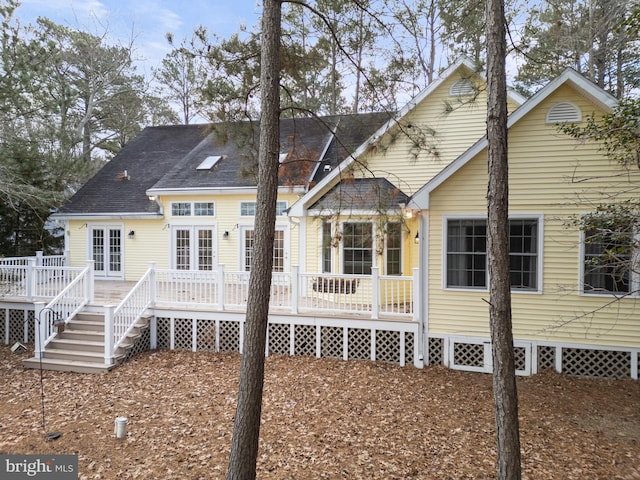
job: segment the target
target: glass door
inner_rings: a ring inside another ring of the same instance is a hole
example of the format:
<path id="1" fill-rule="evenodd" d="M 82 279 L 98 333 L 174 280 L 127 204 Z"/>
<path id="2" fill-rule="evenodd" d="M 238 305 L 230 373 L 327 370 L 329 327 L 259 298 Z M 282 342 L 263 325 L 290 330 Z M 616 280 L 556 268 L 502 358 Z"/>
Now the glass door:
<path id="1" fill-rule="evenodd" d="M 123 254 L 122 249 L 123 227 L 119 225 L 95 225 L 90 227 L 90 252 L 91 258 L 94 262 L 94 270 L 97 277 L 108 277 L 119 278 L 123 277 Z"/>

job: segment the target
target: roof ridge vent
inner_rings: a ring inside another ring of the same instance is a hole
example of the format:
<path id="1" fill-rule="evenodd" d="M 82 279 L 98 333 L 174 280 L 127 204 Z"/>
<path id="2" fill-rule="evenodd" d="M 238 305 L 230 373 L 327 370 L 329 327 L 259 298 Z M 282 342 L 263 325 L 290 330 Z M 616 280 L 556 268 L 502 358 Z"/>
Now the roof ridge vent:
<path id="1" fill-rule="evenodd" d="M 582 118 L 582 113 L 579 107 L 571 102 L 567 101 L 563 101 L 555 104 L 548 110 L 546 118 L 546 123 L 550 123 L 554 124 L 559 123 L 574 123 L 581 122 Z"/>

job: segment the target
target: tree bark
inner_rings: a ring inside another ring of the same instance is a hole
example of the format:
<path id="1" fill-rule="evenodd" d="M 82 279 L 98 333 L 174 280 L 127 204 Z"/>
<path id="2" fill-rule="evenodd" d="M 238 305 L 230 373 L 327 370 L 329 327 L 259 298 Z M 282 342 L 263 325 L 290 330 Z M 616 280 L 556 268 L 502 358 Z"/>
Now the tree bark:
<path id="1" fill-rule="evenodd" d="M 229 480 L 250 480 L 256 478 L 256 469 L 264 379 L 265 350 L 272 269 L 276 203 L 278 182 L 279 127 L 280 101 L 279 96 L 280 60 L 281 0 L 263 0 L 261 48 L 261 112 L 258 169 L 258 182 L 255 227 L 256 236 L 253 261 L 249 283 L 249 291 L 237 407 L 227 476 Z"/>
<path id="2" fill-rule="evenodd" d="M 493 364 L 493 382 L 496 423 L 497 449 L 497 478 L 501 480 L 521 479 L 518 403 L 516 383 L 512 327 L 509 258 L 507 120 L 506 73 L 505 63 L 506 51 L 504 5 L 501 0 L 487 0 L 487 72 L 488 94 L 487 127 L 488 149 L 488 253 L 490 288 L 490 322 Z"/>

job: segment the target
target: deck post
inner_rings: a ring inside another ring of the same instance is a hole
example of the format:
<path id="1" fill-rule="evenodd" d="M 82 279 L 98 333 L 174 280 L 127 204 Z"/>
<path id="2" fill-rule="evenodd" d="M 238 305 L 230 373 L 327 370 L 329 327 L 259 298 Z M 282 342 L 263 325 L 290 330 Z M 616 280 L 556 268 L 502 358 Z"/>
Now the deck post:
<path id="1" fill-rule="evenodd" d="M 224 311 L 224 307 L 225 301 L 224 303 L 225 293 L 225 282 L 224 278 L 225 272 L 225 268 L 224 264 L 218 264 L 217 274 L 218 288 L 217 287 L 218 293 L 218 308 L 222 311 Z"/>
<path id="2" fill-rule="evenodd" d="M 104 362 L 107 367 L 113 365 L 114 351 L 113 352 L 114 344 L 114 315 L 116 306 L 112 305 L 107 305 L 103 308 L 105 309 L 104 330 Z"/>
<path id="3" fill-rule="evenodd" d="M 95 294 L 94 263 L 96 263 L 92 260 L 88 260 L 87 263 L 88 273 L 86 281 L 86 295 L 89 304 L 93 304 L 95 300 Z"/>
<path id="4" fill-rule="evenodd" d="M 156 266 L 156 262 L 153 261 L 148 263 L 149 269 L 149 302 L 152 307 L 156 305 L 156 277 L 155 272 Z"/>
<path id="5" fill-rule="evenodd" d="M 45 302 L 34 302 L 35 311 L 34 320 L 35 324 L 34 333 L 35 338 L 34 339 L 34 356 L 39 359 L 43 357 L 43 344 L 47 337 L 46 320 L 41 318 L 43 310 L 45 306 Z"/>
<path id="6" fill-rule="evenodd" d="M 291 314 L 298 314 L 298 310 L 299 300 L 298 298 L 299 294 L 299 266 L 295 265 L 291 267 L 291 289 L 292 309 Z"/>
<path id="7" fill-rule="evenodd" d="M 380 292 L 379 271 L 379 267 L 372 267 L 371 270 L 372 294 L 371 303 L 371 319 L 379 319 Z"/>
<path id="8" fill-rule="evenodd" d="M 152 350 L 156 350 L 157 348 L 157 319 L 155 315 L 151 317 L 150 322 L 150 349 Z"/>
<path id="9" fill-rule="evenodd" d="M 36 256 L 35 258 L 36 262 L 36 266 L 43 266 L 43 251 L 36 251 Z"/>
<path id="10" fill-rule="evenodd" d="M 413 303 L 412 307 L 413 309 L 413 321 L 420 321 L 420 313 L 422 310 L 422 301 L 420 287 L 420 273 L 419 268 L 413 268 L 413 280 L 412 285 L 413 289 L 412 293 Z"/>
<path id="11" fill-rule="evenodd" d="M 26 285 L 26 296 L 29 301 L 33 301 L 37 286 L 37 278 L 35 269 L 36 265 L 36 257 L 31 257 L 27 259 Z"/>

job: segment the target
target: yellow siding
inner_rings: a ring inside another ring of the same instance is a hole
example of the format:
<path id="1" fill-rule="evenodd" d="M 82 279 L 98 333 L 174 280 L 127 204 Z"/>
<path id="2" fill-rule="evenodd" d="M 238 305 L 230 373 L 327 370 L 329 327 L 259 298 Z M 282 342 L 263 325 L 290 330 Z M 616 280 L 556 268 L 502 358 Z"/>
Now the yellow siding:
<path id="1" fill-rule="evenodd" d="M 640 173 L 635 169 L 623 178 L 612 179 L 609 174 L 621 171 L 617 165 L 613 165 L 592 145 L 585 145 L 557 132 L 555 126 L 546 124 L 545 117 L 549 107 L 561 100 L 569 100 L 580 106 L 584 117 L 595 110 L 591 104 L 568 87 L 563 86 L 509 131 L 510 215 L 527 214 L 544 214 L 543 294 L 517 293 L 512 294 L 514 335 L 518 339 L 635 347 L 640 344 L 640 330 L 638 326 L 638 299 L 626 299 L 606 307 L 612 298 L 608 296 L 584 296 L 578 294 L 580 265 L 579 249 L 580 237 L 578 230 L 566 228 L 565 223 L 572 215 L 590 211 L 589 202 L 603 199 L 609 193 L 620 189 L 620 185 L 640 182 Z M 429 333 L 489 336 L 488 292 L 453 291 L 442 289 L 443 275 L 443 215 L 486 214 L 487 162 L 486 151 L 481 153 L 435 191 L 430 196 L 429 229 Z"/>
<path id="2" fill-rule="evenodd" d="M 89 240 L 89 226 L 100 224 L 115 224 L 123 226 L 123 255 L 125 279 L 132 281 L 138 280 L 147 269 L 150 261 L 156 262 L 157 268 L 165 269 L 170 267 L 171 257 L 171 227 L 179 225 L 199 226 L 213 225 L 217 230 L 217 238 L 213 240 L 218 253 L 213 263 L 223 264 L 227 270 L 234 271 L 239 268 L 239 226 L 244 225 L 253 225 L 254 217 L 240 217 L 240 201 L 256 201 L 255 195 L 249 194 L 238 195 L 178 196 L 160 198 L 165 214 L 163 219 L 134 219 L 107 221 L 70 221 L 68 228 L 69 246 L 72 266 L 84 266 L 89 256 L 88 250 Z M 215 217 L 171 217 L 171 202 L 193 202 L 195 201 L 213 201 L 215 205 Z M 290 247 L 288 253 L 290 265 L 296 265 L 298 261 L 298 228 L 292 228 L 287 216 L 277 217 L 277 225 L 288 229 Z M 290 205 L 297 199 L 297 195 L 293 193 L 280 194 L 278 200 L 285 201 Z M 134 238 L 128 238 L 128 234 L 132 229 L 135 233 Z M 222 237 L 225 231 L 229 232 L 228 238 Z"/>
<path id="3" fill-rule="evenodd" d="M 319 217 L 308 217 L 304 219 L 306 222 L 306 271 L 310 273 L 317 273 L 322 272 L 322 225 L 323 219 Z M 418 246 L 415 242 L 415 236 L 418 230 L 418 223 L 416 218 L 404 220 L 402 251 L 402 276 L 413 276 L 413 268 L 417 267 L 418 263 Z M 332 269 L 333 273 L 342 273 L 342 269 L 341 246 L 335 246 L 332 252 Z M 331 220 L 335 222 L 341 223 L 345 221 L 363 221 L 370 222 L 374 221 L 372 217 L 360 216 L 362 217 L 349 216 Z M 376 264 L 380 269 L 380 275 L 386 275 L 384 254 L 376 256 Z"/>
<path id="4" fill-rule="evenodd" d="M 486 94 L 483 81 L 476 77 L 480 90 L 476 98 L 464 97 L 451 97 L 450 92 L 451 85 L 463 76 L 467 77 L 471 73 L 462 68 L 458 75 L 454 74 L 441 84 L 402 121 L 403 129 L 395 128 L 381 139 L 377 146 L 359 160 L 365 165 L 359 175 L 368 176 L 385 177 L 408 195 L 413 194 L 448 164 L 460 155 L 484 135 L 486 127 Z M 415 132 L 419 130 L 425 131 L 430 128 L 436 133 L 426 137 L 426 145 L 417 149 L 412 145 L 412 139 L 417 138 Z M 515 108 L 515 104 L 510 103 L 510 108 Z M 434 148 L 431 153 L 426 147 Z M 407 128 L 408 123 L 414 127 Z"/>

